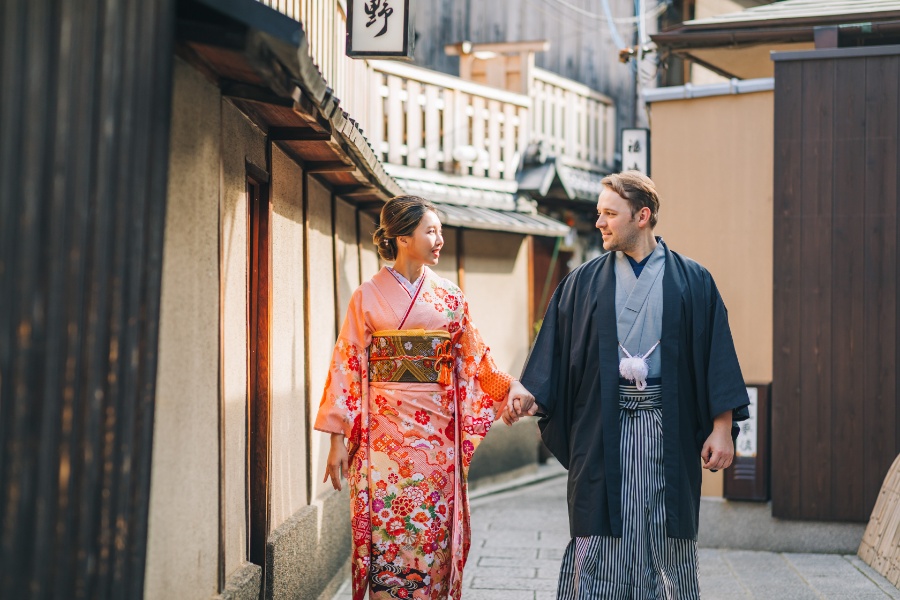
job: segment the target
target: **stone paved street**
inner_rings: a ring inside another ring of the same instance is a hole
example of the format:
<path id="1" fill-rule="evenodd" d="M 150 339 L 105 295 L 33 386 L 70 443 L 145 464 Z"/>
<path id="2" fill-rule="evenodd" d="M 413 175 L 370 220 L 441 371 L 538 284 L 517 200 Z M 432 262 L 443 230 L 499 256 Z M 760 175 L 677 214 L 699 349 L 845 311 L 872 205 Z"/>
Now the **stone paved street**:
<path id="1" fill-rule="evenodd" d="M 564 476 L 556 476 L 542 482 L 499 493 L 477 497 L 472 500 L 472 546 L 464 578 L 464 600 L 555 600 L 558 571 L 564 549 L 569 540 L 565 495 L 566 481 Z M 699 553 L 701 590 L 703 600 L 763 599 L 768 600 L 843 600 L 900 598 L 900 591 L 853 555 L 788 553 L 700 548 Z M 350 600 L 349 587 L 345 584 L 333 600 Z"/>

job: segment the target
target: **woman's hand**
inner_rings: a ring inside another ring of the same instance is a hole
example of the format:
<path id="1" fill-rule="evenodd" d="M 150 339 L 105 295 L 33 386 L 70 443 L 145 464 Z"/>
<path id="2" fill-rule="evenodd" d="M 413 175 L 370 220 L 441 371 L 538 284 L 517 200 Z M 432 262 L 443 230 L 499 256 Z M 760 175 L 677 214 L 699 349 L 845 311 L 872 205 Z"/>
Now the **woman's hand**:
<path id="1" fill-rule="evenodd" d="M 331 433 L 331 446 L 327 460 L 325 476 L 322 483 L 327 482 L 330 476 L 334 490 L 342 491 L 342 487 L 341 483 L 342 473 L 346 473 L 349 465 L 349 456 L 347 448 L 344 441 L 344 435 L 341 433 Z"/>
<path id="2" fill-rule="evenodd" d="M 514 380 L 511 384 L 507 401 L 506 406 L 501 416 L 502 420 L 508 425 L 511 425 L 519 420 L 523 416 L 536 414 L 538 407 L 533 396 L 518 380 Z"/>

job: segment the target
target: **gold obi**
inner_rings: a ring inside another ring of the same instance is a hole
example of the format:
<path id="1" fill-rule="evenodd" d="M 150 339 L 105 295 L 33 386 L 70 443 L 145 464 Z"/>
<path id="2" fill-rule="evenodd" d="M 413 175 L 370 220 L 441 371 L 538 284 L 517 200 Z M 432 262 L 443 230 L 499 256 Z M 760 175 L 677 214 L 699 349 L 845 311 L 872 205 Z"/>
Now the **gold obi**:
<path id="1" fill-rule="evenodd" d="M 369 350 L 369 382 L 405 382 L 438 383 L 449 386 L 452 382 L 452 350 L 450 333 L 442 330 L 391 330 L 375 332 Z"/>

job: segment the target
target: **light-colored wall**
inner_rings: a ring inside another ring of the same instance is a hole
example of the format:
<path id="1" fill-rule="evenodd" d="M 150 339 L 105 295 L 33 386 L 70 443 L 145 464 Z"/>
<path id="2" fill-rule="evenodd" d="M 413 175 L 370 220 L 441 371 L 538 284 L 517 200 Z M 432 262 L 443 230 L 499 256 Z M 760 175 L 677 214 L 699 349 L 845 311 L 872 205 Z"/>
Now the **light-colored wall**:
<path id="1" fill-rule="evenodd" d="M 660 219 L 656 231 L 665 238 L 670 247 L 696 260 L 710 270 L 729 311 L 729 321 L 746 383 L 766 383 L 772 380 L 773 205 L 773 92 L 747 94 L 652 103 L 652 175 L 661 195 Z M 705 474 L 703 494 L 721 495 L 721 473 Z"/>
<path id="2" fill-rule="evenodd" d="M 372 237 L 377 227 L 377 223 L 378 217 L 362 211 L 359 211 L 357 216 L 359 225 L 359 252 L 361 264 L 361 277 L 362 281 L 366 281 L 376 274 L 381 267 L 380 260 L 375 245 L 373 244 Z"/>
<path id="3" fill-rule="evenodd" d="M 310 398 L 311 423 L 315 422 L 329 367 L 336 336 L 334 258 L 332 224 L 332 203 L 330 191 L 313 177 L 307 176 L 308 200 L 308 237 L 310 300 L 309 336 Z M 322 482 L 324 475 L 324 465 L 330 444 L 328 435 L 315 431 L 312 435 L 312 452 L 310 457 L 312 473 L 313 499 L 317 499 L 332 490 L 331 485 Z"/>
<path id="4" fill-rule="evenodd" d="M 179 59 L 175 62 L 161 303 L 147 556 L 144 595 L 148 600 L 207 597 L 217 591 L 218 538 L 218 341 L 219 323 L 218 238 L 220 99 L 217 89 Z"/>
<path id="5" fill-rule="evenodd" d="M 360 258 L 357 234 L 357 223 L 356 208 L 344 200 L 336 197 L 335 202 L 335 267 L 335 276 L 337 288 L 337 314 L 340 321 L 346 312 L 352 293 L 360 284 Z"/>
<path id="6" fill-rule="evenodd" d="M 228 101 L 222 101 L 222 245 L 223 249 L 222 266 L 223 308 L 222 312 L 224 339 L 223 390 L 225 413 L 225 571 L 227 576 L 243 565 L 247 557 L 246 495 L 247 377 L 248 201 L 246 187 L 246 160 L 266 171 L 264 135 L 250 120 Z"/>
<path id="7" fill-rule="evenodd" d="M 271 230 L 272 234 L 272 317 L 270 372 L 271 406 L 271 462 L 270 469 L 271 499 L 270 532 L 307 504 L 307 469 L 305 390 L 305 312 L 303 234 L 303 170 L 273 144 L 272 155 L 270 195 L 272 206 Z"/>
<path id="8" fill-rule="evenodd" d="M 500 368 L 517 377 L 527 356 L 529 343 L 528 304 L 527 246 L 524 235 L 476 230 L 462 230 L 465 274 L 464 275 L 464 292 L 468 302 L 472 319 L 489 347 Z"/>
<path id="9" fill-rule="evenodd" d="M 458 285 L 458 262 L 457 257 L 458 245 L 457 241 L 461 231 L 460 229 L 445 226 L 441 229 L 444 240 L 444 245 L 442 248 L 438 264 L 432 268 L 436 274 L 449 280 Z"/>

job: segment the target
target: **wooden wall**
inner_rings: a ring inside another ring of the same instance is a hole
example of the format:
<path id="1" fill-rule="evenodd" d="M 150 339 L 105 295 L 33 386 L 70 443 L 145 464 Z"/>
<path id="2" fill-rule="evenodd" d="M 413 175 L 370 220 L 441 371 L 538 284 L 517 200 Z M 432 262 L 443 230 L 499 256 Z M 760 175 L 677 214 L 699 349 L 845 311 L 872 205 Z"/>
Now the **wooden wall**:
<path id="1" fill-rule="evenodd" d="M 897 409 L 898 265 L 897 229 L 900 90 L 900 46 L 783 54 L 776 59 L 774 166 L 774 312 L 772 423 L 773 515 L 782 518 L 864 521 L 868 519 L 884 477 L 900 448 L 900 413 Z"/>
<path id="2" fill-rule="evenodd" d="M 0 89 L 0 287 L 0 598 L 141 598 L 146 549 L 169 134 L 175 2 L 14 0 L 4 3 L 0 29 Z"/>
<path id="3" fill-rule="evenodd" d="M 632 67 L 619 62 L 617 45 L 605 18 L 590 17 L 550 0 L 497 0 L 490 2 L 463 0 L 454 2 L 418 2 L 416 6 L 416 28 L 415 63 L 421 66 L 457 76 L 459 68 L 459 56 L 445 56 L 444 46 L 466 40 L 476 43 L 512 41 L 550 40 L 550 50 L 536 55 L 536 66 L 582 83 L 613 98 L 617 109 L 618 128 L 632 126 L 635 93 Z M 633 17 L 635 4 L 630 0 L 608 0 L 612 15 L 617 18 Z M 599 0 L 572 0 L 568 4 L 593 15 L 604 15 L 603 3 Z M 617 23 L 617 32 L 627 45 L 633 44 L 634 28 L 633 24 Z M 653 19 L 646 19 L 651 27 L 655 27 Z M 645 77 L 652 84 L 653 74 Z"/>

